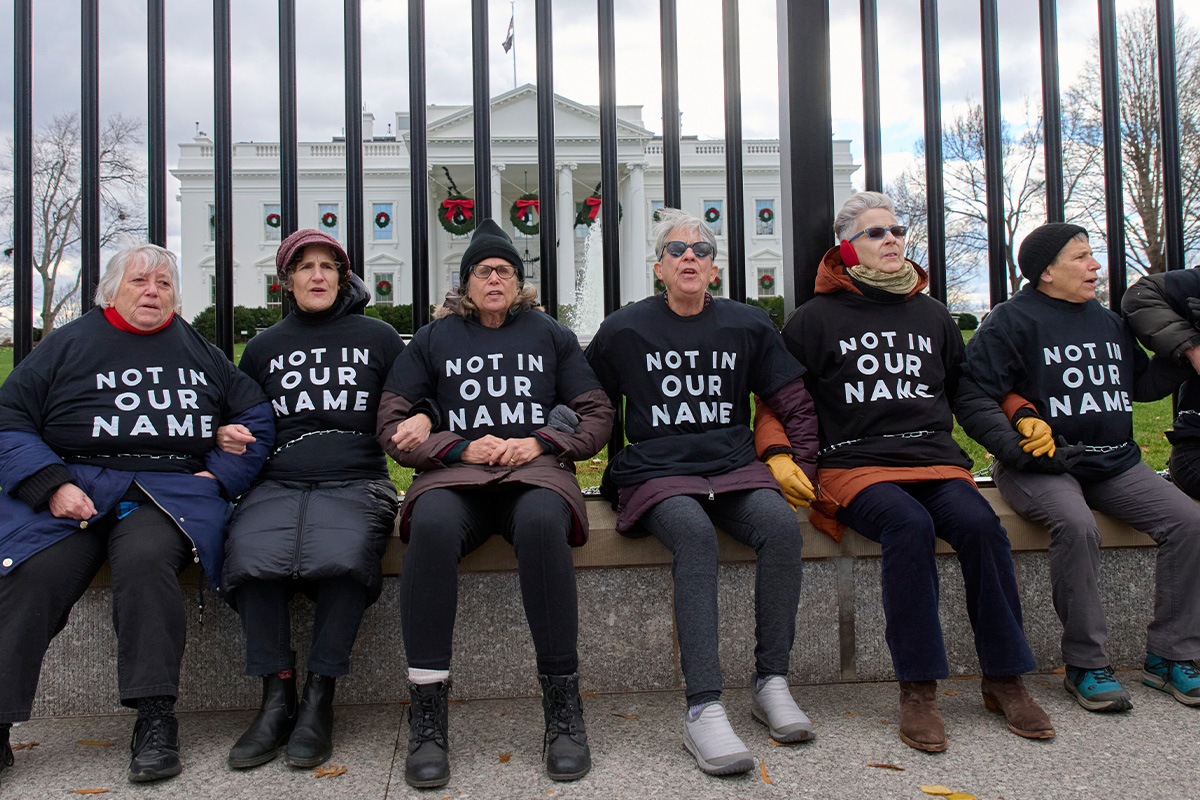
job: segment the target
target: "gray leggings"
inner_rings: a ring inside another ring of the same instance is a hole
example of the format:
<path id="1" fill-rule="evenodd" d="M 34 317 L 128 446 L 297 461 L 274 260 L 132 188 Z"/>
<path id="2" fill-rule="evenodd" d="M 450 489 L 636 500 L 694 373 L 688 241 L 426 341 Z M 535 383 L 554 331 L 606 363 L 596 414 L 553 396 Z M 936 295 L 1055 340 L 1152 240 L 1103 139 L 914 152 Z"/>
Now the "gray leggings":
<path id="1" fill-rule="evenodd" d="M 680 495 L 657 504 L 641 518 L 641 524 L 673 553 L 674 612 L 687 697 L 690 704 L 715 699 L 721 694 L 722 681 L 718 650 L 718 551 L 714 523 L 737 540 L 754 548 L 758 556 L 755 587 L 756 634 L 755 665 L 758 675 L 787 675 L 795 630 L 795 622 L 800 597 L 802 536 L 796 515 L 779 493 L 764 488 L 720 494 L 714 500 Z"/>

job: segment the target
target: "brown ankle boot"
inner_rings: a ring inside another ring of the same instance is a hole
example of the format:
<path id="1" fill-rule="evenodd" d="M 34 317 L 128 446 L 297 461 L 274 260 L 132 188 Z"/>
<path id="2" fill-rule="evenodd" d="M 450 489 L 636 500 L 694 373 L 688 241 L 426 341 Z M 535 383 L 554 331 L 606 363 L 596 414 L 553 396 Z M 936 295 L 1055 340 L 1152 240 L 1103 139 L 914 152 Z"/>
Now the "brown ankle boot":
<path id="1" fill-rule="evenodd" d="M 1020 676 L 1005 676 L 1001 677 L 983 676 L 981 684 L 981 690 L 986 708 L 990 711 L 1004 716 L 1010 730 L 1020 736 L 1033 739 L 1048 739 L 1055 736 L 1055 731 L 1046 713 L 1032 698 L 1026 690 Z"/>
<path id="2" fill-rule="evenodd" d="M 937 681 L 908 682 L 900 681 L 900 720 L 899 733 L 901 740 L 913 748 L 928 752 L 941 752 L 947 748 L 947 739 L 943 722 L 935 698 Z"/>

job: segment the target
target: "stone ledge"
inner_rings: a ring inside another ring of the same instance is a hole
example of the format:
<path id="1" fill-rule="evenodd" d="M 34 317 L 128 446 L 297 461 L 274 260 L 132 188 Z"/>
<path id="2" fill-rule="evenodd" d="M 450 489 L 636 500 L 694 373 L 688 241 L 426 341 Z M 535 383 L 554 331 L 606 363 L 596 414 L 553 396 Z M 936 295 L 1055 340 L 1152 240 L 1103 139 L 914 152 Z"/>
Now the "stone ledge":
<path id="1" fill-rule="evenodd" d="M 670 553 L 651 537 L 631 538 L 618 534 L 615 528 L 616 515 L 607 502 L 599 499 L 589 499 L 587 504 L 591 533 L 588 543 L 573 550 L 576 569 L 670 565 Z M 848 529 L 839 544 L 818 531 L 808 522 L 806 513 L 800 513 L 800 523 L 804 538 L 803 555 L 804 559 L 851 558 L 878 558 L 881 554 L 879 545 Z M 982 486 L 981 492 L 994 509 L 1008 533 L 1014 553 L 1047 551 L 1050 536 L 1041 526 L 1023 519 L 1007 506 L 997 489 L 991 486 Z M 461 561 L 460 573 L 477 573 L 516 571 L 516 561 L 511 547 L 500 537 L 494 537 Z M 1153 546 L 1153 540 L 1147 535 L 1102 514 L 1095 513 L 1103 538 L 1102 547 L 1134 547 Z M 718 544 L 720 563 L 752 563 L 756 556 L 751 548 L 721 533 Z M 394 534 L 383 559 L 383 574 L 400 575 L 406 545 Z M 94 589 L 112 585 L 107 563 L 91 585 Z M 180 579 L 187 586 L 196 584 L 199 577 L 199 567 L 190 567 Z M 946 542 L 938 539 L 937 552 L 944 555 L 954 553 Z"/>

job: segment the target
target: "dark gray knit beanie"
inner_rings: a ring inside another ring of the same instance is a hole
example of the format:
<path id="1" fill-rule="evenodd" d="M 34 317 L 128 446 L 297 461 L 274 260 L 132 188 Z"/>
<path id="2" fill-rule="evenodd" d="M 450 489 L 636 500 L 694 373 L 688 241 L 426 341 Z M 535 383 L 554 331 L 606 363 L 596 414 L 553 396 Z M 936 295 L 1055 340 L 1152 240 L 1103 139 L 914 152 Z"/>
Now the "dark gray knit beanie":
<path id="1" fill-rule="evenodd" d="M 460 285 L 466 286 L 470 270 L 473 266 L 490 257 L 503 258 L 515 267 L 518 283 L 524 283 L 524 270 L 521 256 L 506 233 L 493 219 L 488 218 L 480 221 L 462 258 L 460 266 Z"/>
<path id="2" fill-rule="evenodd" d="M 1028 281 L 1035 286 L 1039 283 L 1041 274 L 1055 259 L 1068 242 L 1079 234 L 1087 234 L 1086 229 L 1078 225 L 1067 223 L 1048 223 L 1037 228 L 1025 237 L 1020 246 L 1017 258 L 1019 269 Z"/>

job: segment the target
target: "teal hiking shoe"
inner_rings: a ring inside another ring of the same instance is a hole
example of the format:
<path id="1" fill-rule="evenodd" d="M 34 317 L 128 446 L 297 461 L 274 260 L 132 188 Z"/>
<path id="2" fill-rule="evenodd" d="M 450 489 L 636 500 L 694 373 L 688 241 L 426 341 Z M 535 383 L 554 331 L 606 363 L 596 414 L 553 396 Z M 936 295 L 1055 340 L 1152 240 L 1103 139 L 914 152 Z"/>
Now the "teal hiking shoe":
<path id="1" fill-rule="evenodd" d="M 1074 696 L 1079 704 L 1088 711 L 1105 712 L 1125 711 L 1133 707 L 1128 694 L 1116 679 L 1112 668 L 1108 666 L 1095 669 L 1084 669 L 1067 665 L 1064 685 L 1067 691 Z"/>
<path id="2" fill-rule="evenodd" d="M 1191 706 L 1200 705 L 1200 671 L 1195 660 L 1183 661 L 1172 661 L 1147 652 L 1143 674 L 1143 683 L 1170 694 L 1179 702 Z"/>

